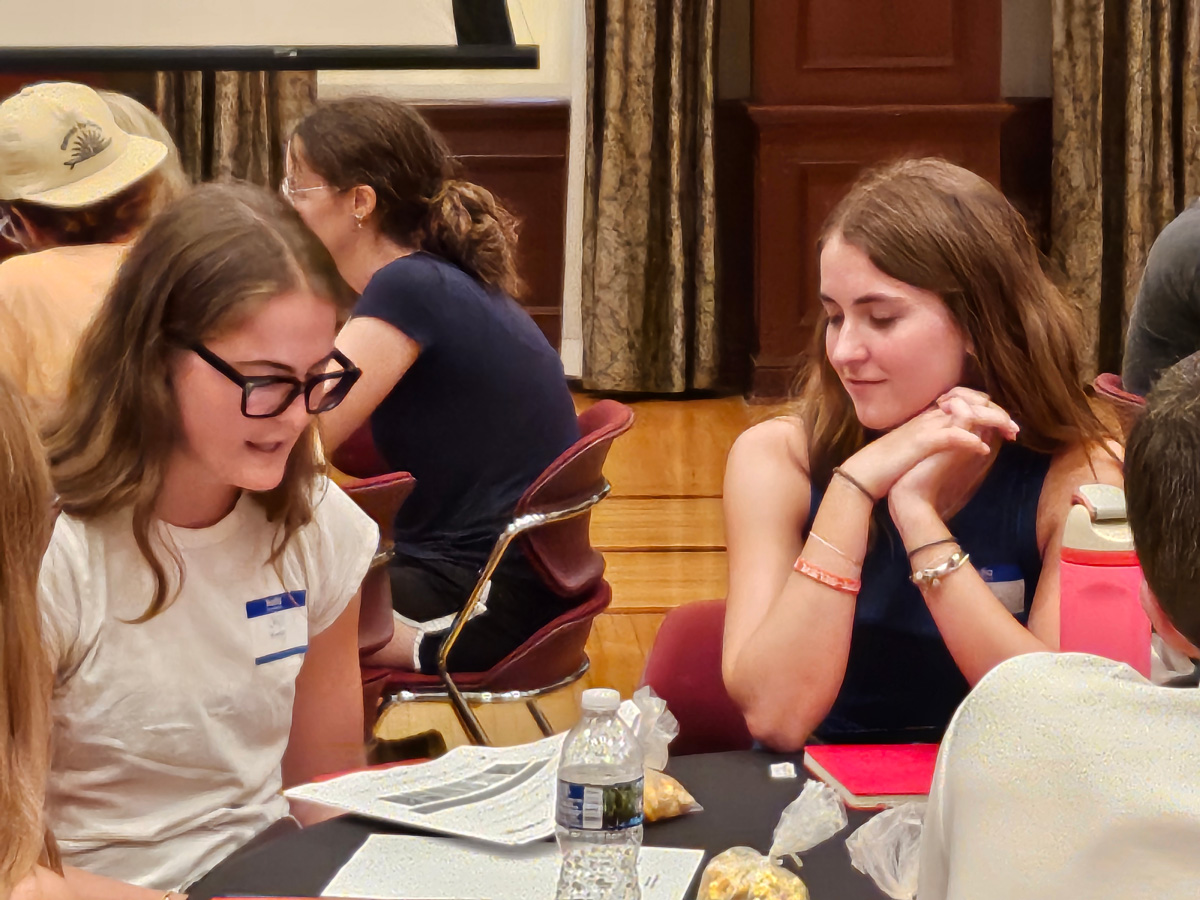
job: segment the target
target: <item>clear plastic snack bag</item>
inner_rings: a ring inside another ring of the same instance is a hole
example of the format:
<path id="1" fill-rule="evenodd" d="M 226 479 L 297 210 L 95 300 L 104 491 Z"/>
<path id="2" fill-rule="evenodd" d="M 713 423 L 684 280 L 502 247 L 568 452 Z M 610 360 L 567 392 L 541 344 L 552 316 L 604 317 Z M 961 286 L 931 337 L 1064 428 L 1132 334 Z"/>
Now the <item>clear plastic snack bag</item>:
<path id="1" fill-rule="evenodd" d="M 827 840 L 847 825 L 847 816 L 842 802 L 828 786 L 813 780 L 807 780 L 800 794 L 783 812 L 774 832 L 771 848 L 767 857 L 748 847 L 735 847 L 715 857 L 706 867 L 697 900 L 808 900 L 809 895 L 802 879 L 779 864 L 785 858 L 791 858 L 798 866 L 802 864 L 797 855 Z"/>
<path id="2" fill-rule="evenodd" d="M 664 773 L 668 758 L 668 745 L 680 733 L 677 721 L 667 708 L 666 702 L 657 696 L 648 685 L 637 690 L 632 699 L 622 704 L 620 711 L 621 717 L 634 733 L 642 748 L 646 768 L 643 805 L 646 821 L 652 822 L 703 810 L 692 795 L 674 778 Z"/>
<path id="3" fill-rule="evenodd" d="M 798 865 L 802 864 L 797 855 L 827 840 L 847 826 L 848 820 L 844 805 L 835 792 L 827 785 L 809 778 L 805 783 L 800 795 L 785 808 L 775 829 L 769 858 L 778 861 L 788 856 Z"/>
<path id="4" fill-rule="evenodd" d="M 921 834 L 926 803 L 922 802 L 910 802 L 884 811 L 873 817 L 847 838 L 846 844 L 853 866 L 870 877 L 881 890 L 895 900 L 913 900 L 917 893 Z"/>

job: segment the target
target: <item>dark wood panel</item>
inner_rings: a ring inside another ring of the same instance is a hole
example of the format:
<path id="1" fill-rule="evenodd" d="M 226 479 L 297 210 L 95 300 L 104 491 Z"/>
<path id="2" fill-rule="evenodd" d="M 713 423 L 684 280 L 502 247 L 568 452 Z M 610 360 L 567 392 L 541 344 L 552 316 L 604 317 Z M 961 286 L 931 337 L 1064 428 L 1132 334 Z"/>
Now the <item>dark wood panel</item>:
<path id="1" fill-rule="evenodd" d="M 1004 121 L 1001 132 L 1001 185 L 1006 195 L 1026 219 L 1030 230 L 1044 253 L 1048 253 L 1050 246 L 1050 217 L 1053 144 L 1053 112 L 1051 98 L 1008 98 L 1013 111 Z"/>
<path id="2" fill-rule="evenodd" d="M 808 0 L 799 4 L 799 22 L 798 63 L 805 70 L 833 69 L 846 70 L 877 67 L 900 68 L 944 68 L 953 65 L 954 55 L 953 0 L 927 0 L 919 18 L 913 15 L 910 3 L 897 3 L 893 0 Z M 874 27 L 864 29 L 863 22 L 873 23 Z M 847 6 L 853 6 L 853 15 L 847 15 Z"/>
<path id="3" fill-rule="evenodd" d="M 742 393 L 749 388 L 754 334 L 754 174 L 755 132 L 744 102 L 737 100 L 718 101 L 715 111 L 714 132 L 715 197 L 717 232 L 717 312 L 720 334 L 721 385 Z"/>
<path id="4" fill-rule="evenodd" d="M 836 105 L 894 103 L 951 103 L 996 102 L 1000 95 L 1001 0 L 799 0 L 754 0 L 753 95 L 755 102 L 775 104 Z"/>
<path id="5" fill-rule="evenodd" d="M 958 107 L 817 108 L 749 106 L 757 131 L 754 305 L 756 333 L 752 393 L 763 398 L 787 395 L 808 339 L 820 283 L 816 244 L 825 217 L 865 167 L 905 156 L 938 155 L 965 166 L 1000 185 L 1000 127 L 1012 109 L 1004 103 Z"/>
<path id="6" fill-rule="evenodd" d="M 494 102 L 444 105 L 422 105 L 421 113 L 442 133 L 461 167 L 463 176 L 489 189 L 519 219 L 518 269 L 526 287 L 519 299 L 557 350 L 561 343 L 570 108 L 567 102 L 527 103 Z"/>

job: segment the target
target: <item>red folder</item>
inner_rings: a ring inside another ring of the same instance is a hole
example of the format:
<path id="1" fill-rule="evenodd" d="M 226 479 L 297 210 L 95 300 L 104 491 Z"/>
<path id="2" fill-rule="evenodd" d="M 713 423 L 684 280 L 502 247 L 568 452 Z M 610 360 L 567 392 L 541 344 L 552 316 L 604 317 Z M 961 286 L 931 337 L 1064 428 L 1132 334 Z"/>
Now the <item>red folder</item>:
<path id="1" fill-rule="evenodd" d="M 876 809 L 925 798 L 930 791 L 939 745 L 935 744 L 890 744 L 886 745 L 812 745 L 806 748 L 804 765 L 813 775 L 833 788 L 848 806 L 857 809 Z"/>

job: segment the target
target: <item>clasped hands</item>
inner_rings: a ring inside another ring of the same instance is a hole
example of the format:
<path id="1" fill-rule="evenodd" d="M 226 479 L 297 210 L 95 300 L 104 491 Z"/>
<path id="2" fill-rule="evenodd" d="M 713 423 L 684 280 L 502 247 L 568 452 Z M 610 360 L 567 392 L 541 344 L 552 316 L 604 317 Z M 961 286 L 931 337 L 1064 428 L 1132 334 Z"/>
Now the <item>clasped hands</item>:
<path id="1" fill-rule="evenodd" d="M 995 454 L 1004 441 L 1016 440 L 1020 428 L 1009 414 L 982 392 L 957 386 L 939 397 L 932 406 L 863 447 L 841 465 L 876 498 L 887 497 L 892 518 L 903 533 L 902 520 L 932 511 L 944 522 L 962 508 L 985 476 Z"/>

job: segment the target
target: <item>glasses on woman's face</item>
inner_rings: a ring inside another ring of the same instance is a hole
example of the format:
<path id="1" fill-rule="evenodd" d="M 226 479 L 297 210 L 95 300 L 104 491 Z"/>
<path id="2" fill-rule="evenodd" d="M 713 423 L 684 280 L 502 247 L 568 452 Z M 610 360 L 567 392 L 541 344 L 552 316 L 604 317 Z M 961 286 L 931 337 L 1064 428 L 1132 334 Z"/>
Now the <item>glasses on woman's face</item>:
<path id="1" fill-rule="evenodd" d="M 294 206 L 296 201 L 297 196 L 302 196 L 308 193 L 323 190 L 332 189 L 332 186 L 328 184 L 323 184 L 310 187 L 297 187 L 294 182 L 291 176 L 287 176 L 281 181 L 280 188 L 281 193 L 288 202 Z"/>
<path id="2" fill-rule="evenodd" d="M 334 371 L 312 376 L 303 381 L 292 376 L 280 375 L 245 376 L 198 341 L 186 345 L 208 364 L 242 389 L 241 413 L 248 418 L 267 418 L 281 415 L 303 392 L 307 413 L 314 414 L 328 412 L 340 403 L 362 374 L 341 351 L 333 350 L 327 360 L 342 367 Z"/>

